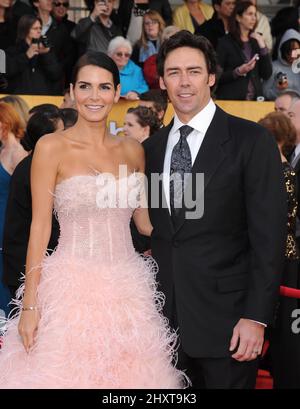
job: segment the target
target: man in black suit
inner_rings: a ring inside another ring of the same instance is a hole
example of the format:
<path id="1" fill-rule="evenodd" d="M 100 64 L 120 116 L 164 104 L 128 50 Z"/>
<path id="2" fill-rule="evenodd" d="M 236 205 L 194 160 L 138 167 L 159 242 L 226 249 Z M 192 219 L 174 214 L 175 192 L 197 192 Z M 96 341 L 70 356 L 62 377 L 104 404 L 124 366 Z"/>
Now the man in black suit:
<path id="1" fill-rule="evenodd" d="M 210 89 L 214 86 L 217 63 L 214 51 L 207 39 L 182 30 L 163 43 L 158 56 L 158 68 L 161 88 L 166 90 L 176 112 L 172 122 L 144 143 L 146 155 L 146 174 L 149 182 L 150 217 L 154 228 L 151 236 L 152 254 L 159 266 L 158 278 L 159 286 L 166 296 L 164 312 L 174 328 L 179 328 L 180 343 L 179 366 L 185 369 L 195 388 L 253 388 L 255 384 L 258 357 L 262 351 L 265 327 L 271 322 L 279 289 L 285 241 L 287 216 L 286 197 L 281 162 L 277 146 L 267 131 L 255 123 L 231 116 L 215 106 L 210 96 Z M 190 175 L 185 181 L 184 195 L 180 197 L 180 183 L 175 183 L 174 175 L 181 176 L 183 172 Z M 154 180 L 163 173 L 159 183 L 159 206 L 155 205 L 156 193 Z M 203 193 L 201 196 L 201 174 L 204 174 Z M 204 205 L 204 211 L 201 215 L 201 200 Z"/>
<path id="2" fill-rule="evenodd" d="M 218 44 L 218 40 L 224 36 L 228 32 L 229 26 L 229 19 L 234 9 L 235 5 L 235 0 L 212 0 L 212 5 L 214 9 L 214 13 L 212 18 L 206 21 L 195 29 L 195 34 L 201 35 L 207 38 L 211 43 L 216 50 Z"/>

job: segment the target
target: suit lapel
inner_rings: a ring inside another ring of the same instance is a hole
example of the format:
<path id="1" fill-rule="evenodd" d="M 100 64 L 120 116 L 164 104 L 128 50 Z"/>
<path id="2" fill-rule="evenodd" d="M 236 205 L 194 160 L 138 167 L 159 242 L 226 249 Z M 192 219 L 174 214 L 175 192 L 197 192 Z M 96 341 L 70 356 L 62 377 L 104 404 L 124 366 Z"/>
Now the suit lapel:
<path id="1" fill-rule="evenodd" d="M 196 186 L 196 175 L 203 173 L 204 175 L 204 193 L 205 195 L 205 190 L 210 182 L 212 177 L 226 157 L 226 155 L 221 145 L 229 138 L 227 115 L 224 111 L 217 107 L 212 121 L 206 133 L 193 165 L 191 178 L 188 184 L 192 183 L 192 191 L 195 192 Z M 183 207 L 178 218 L 178 222 L 175 231 L 177 232 L 181 228 L 185 221 L 185 213 L 190 210 Z"/>
<path id="2" fill-rule="evenodd" d="M 151 167 L 151 173 L 156 172 L 160 175 L 164 174 L 163 173 L 164 167 L 164 162 L 167 145 L 169 133 L 173 125 L 173 120 L 157 135 L 157 139 L 155 142 L 155 151 L 153 157 L 155 161 Z M 160 203 L 159 210 L 161 213 L 161 219 L 166 221 L 168 227 L 173 235 L 174 231 L 174 227 L 172 221 L 167 204 L 164 190 L 162 180 L 159 184 L 159 189 Z"/>

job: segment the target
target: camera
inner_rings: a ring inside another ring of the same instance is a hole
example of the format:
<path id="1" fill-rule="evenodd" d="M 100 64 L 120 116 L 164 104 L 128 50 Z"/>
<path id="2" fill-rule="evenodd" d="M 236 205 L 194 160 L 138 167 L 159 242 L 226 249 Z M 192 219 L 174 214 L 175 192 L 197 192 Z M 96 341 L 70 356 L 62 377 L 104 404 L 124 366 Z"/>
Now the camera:
<path id="1" fill-rule="evenodd" d="M 282 72 L 278 72 L 276 75 L 276 78 L 278 85 L 282 85 L 287 82 L 287 74 Z"/>
<path id="2" fill-rule="evenodd" d="M 37 39 L 38 38 L 33 38 L 31 42 L 33 44 L 41 44 L 46 48 L 50 48 L 51 46 L 50 42 L 47 36 L 46 35 L 42 35 L 41 37 Z"/>
<path id="3" fill-rule="evenodd" d="M 50 48 L 51 46 L 50 42 L 47 36 L 46 35 L 42 35 L 39 40 L 40 40 L 40 43 L 46 48 Z"/>

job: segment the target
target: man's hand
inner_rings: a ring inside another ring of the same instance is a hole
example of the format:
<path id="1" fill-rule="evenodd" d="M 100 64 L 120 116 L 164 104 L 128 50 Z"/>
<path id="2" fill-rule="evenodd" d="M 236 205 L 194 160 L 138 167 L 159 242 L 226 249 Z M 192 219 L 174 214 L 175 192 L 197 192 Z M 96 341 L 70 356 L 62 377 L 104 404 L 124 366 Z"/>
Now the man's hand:
<path id="1" fill-rule="evenodd" d="M 105 2 L 100 0 L 101 1 L 97 1 L 93 10 L 91 14 L 91 15 L 94 20 L 102 14 L 106 12 L 107 10 L 107 6 Z"/>
<path id="2" fill-rule="evenodd" d="M 235 350 L 239 342 L 239 346 L 237 352 L 231 357 L 240 362 L 249 361 L 256 359 L 261 353 L 264 341 L 264 333 L 265 327 L 261 324 L 260 324 L 248 319 L 240 319 L 236 326 L 234 327 L 233 334 L 230 345 L 230 351 Z"/>

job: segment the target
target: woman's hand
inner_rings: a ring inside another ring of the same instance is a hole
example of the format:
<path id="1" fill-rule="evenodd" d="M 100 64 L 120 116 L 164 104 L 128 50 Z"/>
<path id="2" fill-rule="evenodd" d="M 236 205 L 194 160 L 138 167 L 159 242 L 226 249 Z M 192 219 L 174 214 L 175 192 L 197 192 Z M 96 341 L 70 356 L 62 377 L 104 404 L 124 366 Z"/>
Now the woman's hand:
<path id="1" fill-rule="evenodd" d="M 127 93 L 125 97 L 128 100 L 139 100 L 139 97 L 137 93 L 133 91 L 131 91 Z"/>
<path id="2" fill-rule="evenodd" d="M 237 67 L 237 74 L 241 76 L 246 76 L 248 72 L 252 71 L 255 67 L 256 63 L 259 58 L 257 54 L 256 53 L 253 58 L 246 63 L 241 65 L 242 66 Z"/>
<path id="3" fill-rule="evenodd" d="M 31 44 L 26 53 L 27 57 L 30 59 L 32 59 L 34 56 L 39 54 L 38 44 Z"/>
<path id="4" fill-rule="evenodd" d="M 50 51 L 50 47 L 46 47 L 41 43 L 39 43 L 38 52 L 40 54 L 46 54 Z"/>
<path id="5" fill-rule="evenodd" d="M 21 336 L 24 347 L 27 353 L 29 353 L 30 349 L 33 346 L 40 318 L 40 314 L 38 310 L 30 310 L 26 311 L 22 311 L 19 322 L 18 329 L 20 336 Z"/>
<path id="6" fill-rule="evenodd" d="M 265 48 L 266 46 L 266 44 L 264 40 L 262 35 L 260 33 L 254 32 L 250 34 L 250 37 L 256 40 L 257 41 L 260 48 Z"/>

